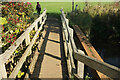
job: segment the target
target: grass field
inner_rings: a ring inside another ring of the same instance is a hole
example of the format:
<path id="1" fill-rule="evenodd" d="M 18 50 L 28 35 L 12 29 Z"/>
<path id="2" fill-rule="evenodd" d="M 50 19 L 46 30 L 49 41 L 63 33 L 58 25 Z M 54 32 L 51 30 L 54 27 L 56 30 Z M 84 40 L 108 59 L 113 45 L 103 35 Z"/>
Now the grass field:
<path id="1" fill-rule="evenodd" d="M 72 9 L 72 3 L 70 2 L 41 2 L 40 4 L 42 8 L 42 12 L 43 11 L 45 7 L 47 9 L 47 13 L 60 13 L 60 9 L 63 8 L 64 12 L 70 12 Z M 85 5 L 85 3 L 81 2 L 83 3 L 80 2 L 76 2 L 75 5 L 78 4 L 79 6 L 79 8 L 83 9 Z M 36 2 L 31 2 L 31 3 L 35 10 L 36 4 Z M 36 14 L 36 9 L 35 12 Z"/>
<path id="2" fill-rule="evenodd" d="M 40 2 L 41 8 L 42 6 L 42 11 L 43 11 L 45 7 L 47 9 L 47 13 L 55 13 L 59 14 L 60 13 L 60 9 L 63 8 L 64 12 L 70 12 L 72 9 L 72 2 Z M 77 4 L 79 6 L 77 7 L 81 9 L 81 10 L 85 7 L 85 3 L 83 2 L 75 2 L 74 6 L 75 5 Z M 34 10 L 36 7 L 37 2 L 31 2 L 31 3 L 34 8 Z M 89 4 L 94 5 L 98 4 L 98 2 L 92 2 Z M 103 4 L 109 4 L 107 3 L 101 3 L 101 4 L 105 5 Z M 35 10 L 35 12 L 35 13 L 38 11 Z"/>

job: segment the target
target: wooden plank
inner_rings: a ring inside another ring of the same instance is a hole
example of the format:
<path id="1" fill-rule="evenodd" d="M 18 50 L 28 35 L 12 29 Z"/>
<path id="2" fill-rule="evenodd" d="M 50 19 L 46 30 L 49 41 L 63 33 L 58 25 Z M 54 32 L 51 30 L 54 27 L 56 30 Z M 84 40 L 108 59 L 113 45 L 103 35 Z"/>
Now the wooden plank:
<path id="1" fill-rule="evenodd" d="M 77 50 L 77 48 L 72 37 L 72 35 L 70 35 L 70 30 L 69 32 L 70 28 L 68 23 L 68 19 L 65 18 L 65 15 L 63 11 L 61 11 L 62 15 L 61 17 L 64 22 L 65 20 L 65 26 L 66 24 L 65 28 L 66 27 L 68 33 L 67 33 L 69 38 L 71 39 L 69 39 L 72 46 L 73 52 L 78 51 Z M 75 50 L 76 51 L 74 51 L 74 50 Z"/>
<path id="2" fill-rule="evenodd" d="M 67 53 L 68 53 L 67 43 L 66 42 L 64 32 L 62 32 L 63 38 L 63 42 L 64 46 L 65 56 L 68 57 Z"/>
<path id="3" fill-rule="evenodd" d="M 82 32 L 78 26 L 73 26 L 73 27 L 78 38 L 83 46 L 83 47 L 85 50 L 88 56 L 92 57 L 90 58 L 95 58 L 100 61 L 105 62 L 103 60 L 97 52 L 92 45 L 87 39 L 83 32 Z M 109 79 L 107 76 L 97 71 L 96 71 L 100 78 L 103 79 L 104 78 Z"/>
<path id="4" fill-rule="evenodd" d="M 72 69 L 71 68 L 70 59 L 68 53 L 68 44 L 67 46 L 68 42 L 68 36 L 69 35 L 65 34 L 66 30 L 64 21 L 62 20 L 62 28 L 63 38 L 64 42 L 65 54 L 67 57 L 67 62 L 68 74 L 71 79 L 71 73 Z M 62 19 L 62 17 L 60 18 Z"/>
<path id="5" fill-rule="evenodd" d="M 0 41 L 0 54 L 2 54 L 2 43 Z"/>
<path id="6" fill-rule="evenodd" d="M 46 20 L 46 18 L 45 18 L 41 25 L 39 29 L 34 36 L 30 44 L 26 50 L 23 55 L 20 59 L 18 63 L 14 69 L 9 77 L 10 78 L 15 78 L 17 75 L 24 62 L 26 59 L 26 58 L 28 55 L 30 49 L 33 45 L 39 33 L 40 30 L 41 32 L 42 28 L 42 27 Z"/>
<path id="7" fill-rule="evenodd" d="M 77 72 L 78 76 L 82 79 L 84 78 L 84 63 L 83 63 L 79 61 L 77 61 L 78 65 L 77 63 Z M 83 51 L 79 51 L 78 49 L 78 52 L 85 55 Z"/>
<path id="8" fill-rule="evenodd" d="M 71 47 L 70 43 L 68 43 L 68 47 L 70 60 L 71 65 L 72 69 L 72 73 L 76 73 L 76 70 L 73 57 L 73 51 Z"/>
<path id="9" fill-rule="evenodd" d="M 72 55 L 73 51 L 71 43 L 66 41 L 67 43 L 69 53 L 71 61 L 72 67 L 75 68 L 73 57 Z M 69 36 L 69 33 L 68 32 L 64 30 L 65 31 L 63 31 L 65 36 L 67 36 L 67 33 Z M 73 32 L 71 29 L 71 35 L 73 35 L 72 31 Z M 69 38 L 68 37 L 68 39 L 69 39 Z"/>
<path id="10" fill-rule="evenodd" d="M 36 23 L 35 27 L 35 31 L 39 30 L 38 29 L 38 24 Z"/>
<path id="11" fill-rule="evenodd" d="M 69 53 L 68 55 L 67 64 L 68 70 L 68 74 L 71 79 L 72 70 L 72 66 L 70 60 Z"/>
<path id="12" fill-rule="evenodd" d="M 4 63 L 0 63 L 0 80 L 3 78 L 7 78 L 7 75 L 5 65 Z"/>
<path id="13" fill-rule="evenodd" d="M 82 32 L 78 26 L 73 26 L 74 29 L 76 34 L 80 41 L 83 46 L 83 47 L 85 50 L 88 56 L 90 56 L 90 57 L 98 59 L 100 61 L 105 62 L 103 60 L 97 52 L 92 45 L 87 39 L 83 32 Z"/>
<path id="14" fill-rule="evenodd" d="M 42 17 L 40 20 L 40 25 L 42 22 Z"/>
<path id="15" fill-rule="evenodd" d="M 120 69 L 116 67 L 111 65 L 104 62 L 98 61 L 97 59 L 89 57 L 90 56 L 83 55 L 83 54 L 79 52 L 75 52 L 74 56 L 76 60 L 78 60 L 82 62 L 88 66 L 96 70 L 97 70 L 102 73 L 110 77 L 111 78 L 120 78 Z"/>
<path id="16" fill-rule="evenodd" d="M 79 75 L 74 73 L 73 76 L 74 74 L 74 80 L 83 80 L 83 78 L 80 78 Z"/>
<path id="17" fill-rule="evenodd" d="M 69 75 L 71 78 L 71 74 L 76 73 L 76 70 L 73 57 L 72 55 L 73 55 L 72 45 L 71 44 L 68 37 L 68 31 L 67 33 L 66 28 L 63 29 L 65 30 L 61 29 L 63 30 L 66 41 L 65 41 L 67 45 L 68 53 L 69 53 L 68 56 L 68 61 L 67 59 L 68 67 Z M 61 18 L 63 23 L 63 27 L 65 27 L 64 21 L 62 17 Z M 67 39 L 68 39 L 68 40 L 67 41 Z"/>
<path id="18" fill-rule="evenodd" d="M 2 54 L 2 36 L 0 36 L 0 54 Z M 2 32 L 2 28 L 0 24 L 0 35 Z"/>
<path id="19" fill-rule="evenodd" d="M 26 44 L 27 47 L 30 43 L 30 37 L 29 33 L 25 35 L 27 36 L 25 38 Z"/>

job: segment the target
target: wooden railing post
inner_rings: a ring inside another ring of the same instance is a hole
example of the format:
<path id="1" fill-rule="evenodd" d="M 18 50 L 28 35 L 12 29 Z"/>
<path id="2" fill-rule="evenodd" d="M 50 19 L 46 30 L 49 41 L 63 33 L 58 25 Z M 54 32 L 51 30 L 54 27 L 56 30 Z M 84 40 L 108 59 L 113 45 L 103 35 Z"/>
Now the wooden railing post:
<path id="1" fill-rule="evenodd" d="M 2 37 L 0 36 L 0 54 L 2 54 L 2 40 L 1 42 Z M 0 24 L 0 35 L 2 33 L 2 28 L 1 30 L 2 26 Z"/>
<path id="2" fill-rule="evenodd" d="M 30 33 L 26 34 L 26 39 L 25 37 L 26 42 L 26 46 L 30 44 L 30 38 L 29 34 Z"/>
<path id="3" fill-rule="evenodd" d="M 92 58 L 86 55 L 84 55 L 78 52 L 75 52 L 74 56 L 76 60 L 78 60 L 90 67 L 96 70 L 97 70 L 102 73 L 108 76 L 109 77 L 114 79 L 114 78 L 118 79 L 116 78 L 120 79 L 120 69 L 107 63 L 103 62 L 100 61 L 94 58 Z"/>
<path id="4" fill-rule="evenodd" d="M 42 22 L 42 17 L 40 20 L 40 25 Z M 41 13 L 41 15 L 42 15 L 42 14 Z"/>
<path id="5" fill-rule="evenodd" d="M 29 32 L 26 36 L 26 46 L 30 44 L 30 37 Z M 30 53 L 27 55 L 31 54 L 32 50 L 31 52 L 31 47 L 28 52 Z"/>
<path id="6" fill-rule="evenodd" d="M 73 75 L 76 74 L 76 68 L 74 62 L 73 55 L 74 51 L 73 50 L 73 46 L 71 42 L 72 41 L 74 40 L 72 39 L 71 41 L 71 38 L 73 38 L 73 34 L 73 29 L 69 27 L 69 20 L 65 18 L 64 14 L 61 15 L 61 16 L 63 28 L 62 30 L 63 30 L 66 44 L 67 45 L 68 53 L 68 61 L 67 59 L 68 67 L 69 76 L 71 79 Z M 63 13 L 63 12 L 62 11 L 62 13 Z"/>
<path id="7" fill-rule="evenodd" d="M 2 54 L 2 42 L 0 38 L 0 54 Z"/>
<path id="8" fill-rule="evenodd" d="M 7 75 L 5 65 L 4 63 L 1 63 L 2 61 L 0 59 L 0 76 L 0 80 L 3 78 L 7 78 Z"/>
<path id="9" fill-rule="evenodd" d="M 43 23 L 42 21 L 40 27 L 38 30 L 38 25 L 37 24 L 41 19 L 43 16 L 42 15 L 47 13 L 46 12 L 45 10 L 43 13 L 38 19 L 36 19 L 34 23 L 29 26 L 31 27 L 28 27 L 22 35 L 16 40 L 14 44 L 9 47 L 3 54 L 0 54 L 0 80 L 4 78 L 7 78 L 6 68 L 5 67 L 5 63 L 9 60 L 7 59 L 11 59 L 10 58 L 13 54 L 13 53 L 17 48 L 21 46 L 22 49 L 23 47 L 22 43 L 25 39 L 26 46 L 27 48 L 20 59 L 19 60 L 19 61 L 15 67 L 14 69 L 9 76 L 9 78 L 16 78 L 17 75 L 21 68 L 23 64 L 26 60 L 27 56 L 29 56 L 30 55 L 32 50 L 31 49 L 37 39 L 37 37 L 42 29 L 42 27 L 44 24 L 46 20 L 46 16 L 45 19 L 43 21 Z M 32 40 L 30 42 L 30 33 L 34 28 L 36 32 Z M 1 43 L 0 45 L 1 47 Z"/>
<path id="10" fill-rule="evenodd" d="M 82 79 L 84 78 L 84 63 L 83 63 L 79 61 L 77 61 L 77 72 L 78 76 Z M 84 54 L 84 52 L 79 50 L 78 51 L 79 53 Z"/>
<path id="11" fill-rule="evenodd" d="M 85 64 L 90 67 L 94 69 L 95 70 L 97 70 L 102 73 L 106 75 L 104 76 L 108 76 L 110 76 L 106 78 L 106 77 L 105 78 L 110 80 L 110 78 L 118 78 L 119 80 L 120 76 L 119 77 L 120 73 L 120 69 L 116 67 L 106 63 L 102 61 L 98 61 L 99 59 L 98 60 L 96 59 L 85 55 L 83 51 L 77 49 L 76 44 L 75 46 L 75 42 L 73 38 L 73 29 L 69 27 L 69 23 L 68 19 L 66 19 L 65 15 L 62 9 L 61 8 L 61 13 L 62 13 L 61 17 L 63 28 L 63 30 L 67 46 L 69 55 L 68 56 L 68 70 L 70 75 L 71 73 L 75 75 L 77 76 L 75 77 L 82 78 L 83 80 L 84 74 L 84 64 Z M 74 58 L 78 61 L 77 68 L 77 75 L 75 71 L 76 71 L 76 69 L 74 63 L 73 54 L 74 56 Z M 93 50 L 94 53 L 97 51 Z M 101 76 L 100 78 L 102 79 Z M 70 76 L 71 78 L 71 75 Z"/>
<path id="12" fill-rule="evenodd" d="M 39 30 L 38 29 L 38 23 L 36 23 L 35 27 L 35 31 Z"/>

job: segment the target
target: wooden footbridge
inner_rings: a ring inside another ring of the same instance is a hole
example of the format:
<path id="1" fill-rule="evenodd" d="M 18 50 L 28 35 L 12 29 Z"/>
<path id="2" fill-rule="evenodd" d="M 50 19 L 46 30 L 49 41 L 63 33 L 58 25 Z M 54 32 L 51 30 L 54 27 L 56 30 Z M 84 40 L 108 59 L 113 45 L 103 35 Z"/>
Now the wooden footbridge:
<path id="1" fill-rule="evenodd" d="M 60 20 L 52 17 L 51 16 L 47 16 L 46 11 L 48 10 L 44 10 L 44 12 L 40 15 L 38 19 L 36 19 L 32 25 L 28 27 L 20 37 L 16 40 L 14 44 L 9 47 L 5 52 L 0 55 L 0 79 L 10 79 L 8 78 L 14 79 L 17 77 L 18 73 L 21 69 L 23 65 L 26 61 L 28 56 L 32 55 L 32 58 L 30 63 L 26 71 L 24 78 L 33 78 L 46 79 L 50 78 L 63 79 L 68 79 L 72 78 L 77 79 L 85 79 L 84 72 L 84 66 L 86 65 L 91 68 L 92 68 L 93 73 L 95 74 L 97 79 L 120 79 L 120 69 L 112 65 L 105 63 L 94 48 L 88 41 L 78 26 L 74 26 L 73 29 L 69 27 L 69 21 L 66 17 L 62 9 L 61 10 L 61 19 L 62 23 L 60 26 Z M 25 51 L 22 55 L 17 64 L 12 71 L 10 75 L 7 74 L 6 67 L 6 63 L 7 63 L 12 60 L 14 56 L 13 55 L 14 52 L 20 45 L 21 47 L 24 40 L 27 47 Z M 29 33 L 33 30 L 37 31 L 31 41 L 30 38 Z M 37 44 L 36 50 L 32 52 L 32 48 L 34 44 Z M 75 46 L 79 44 L 81 44 L 81 50 L 80 50 Z M 74 39 L 74 35 L 76 35 L 78 39 L 78 41 L 77 43 Z M 40 24 L 40 26 L 37 25 Z"/>

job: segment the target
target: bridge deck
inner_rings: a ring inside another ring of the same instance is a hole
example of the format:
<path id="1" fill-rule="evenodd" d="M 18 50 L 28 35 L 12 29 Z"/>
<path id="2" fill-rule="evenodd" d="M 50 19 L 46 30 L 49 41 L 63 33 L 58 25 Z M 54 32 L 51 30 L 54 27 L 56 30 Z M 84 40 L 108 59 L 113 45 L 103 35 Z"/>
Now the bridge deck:
<path id="1" fill-rule="evenodd" d="M 37 62 L 32 62 L 35 64 L 31 71 L 30 70 L 31 75 L 30 78 L 62 78 L 67 75 L 64 74 L 66 74 L 66 70 L 64 66 L 65 66 L 64 63 L 61 62 L 66 62 L 62 60 L 65 60 L 62 58 L 65 58 L 60 56 L 64 56 L 62 44 L 59 43 L 63 42 L 61 40 L 60 26 L 57 19 L 55 18 L 48 18 L 46 22 L 45 29 L 45 31 L 43 33 L 43 40 L 41 40 L 39 45 L 41 45 L 41 49 L 40 47 L 39 49 L 35 55 L 38 55 L 38 58 L 36 57 L 32 59 L 36 59 L 36 61 Z M 34 61 L 35 61 L 35 60 L 31 60 Z"/>

